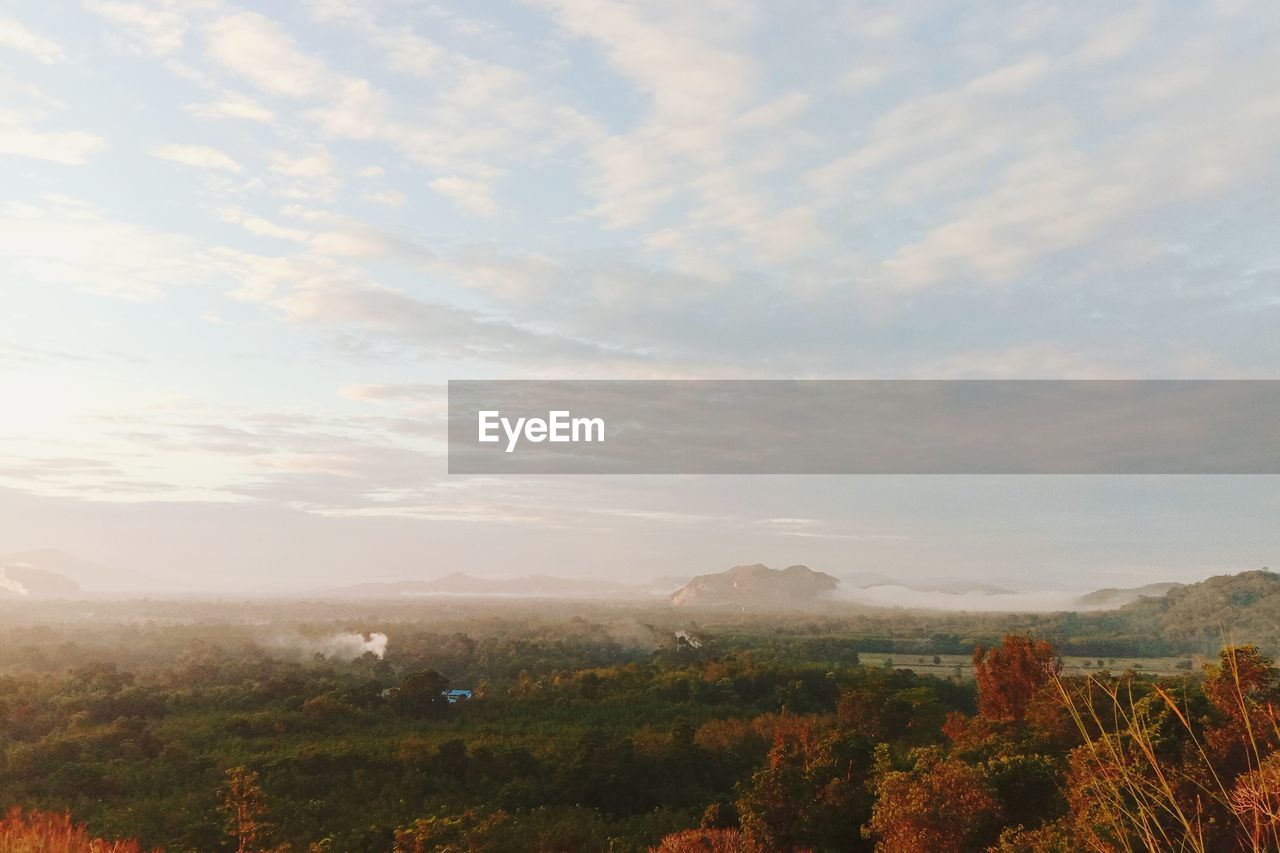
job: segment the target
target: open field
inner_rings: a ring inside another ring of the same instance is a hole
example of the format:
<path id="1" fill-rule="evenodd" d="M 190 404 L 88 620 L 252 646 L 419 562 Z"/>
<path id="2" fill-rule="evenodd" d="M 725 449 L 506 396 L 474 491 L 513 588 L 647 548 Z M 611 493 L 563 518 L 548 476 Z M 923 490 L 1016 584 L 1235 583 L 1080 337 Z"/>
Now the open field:
<path id="1" fill-rule="evenodd" d="M 1063 675 L 1089 675 L 1107 671 L 1117 675 L 1128 671 L 1148 675 L 1171 676 L 1198 672 L 1203 659 L 1199 656 L 1189 657 L 1137 657 L 1097 658 L 1074 656 L 1063 656 Z M 905 669 L 921 675 L 930 675 L 946 678 L 959 678 L 964 681 L 974 681 L 974 669 L 970 655 L 946 654 L 921 656 L 858 651 L 860 663 L 871 666 L 885 666 L 897 669 Z"/>

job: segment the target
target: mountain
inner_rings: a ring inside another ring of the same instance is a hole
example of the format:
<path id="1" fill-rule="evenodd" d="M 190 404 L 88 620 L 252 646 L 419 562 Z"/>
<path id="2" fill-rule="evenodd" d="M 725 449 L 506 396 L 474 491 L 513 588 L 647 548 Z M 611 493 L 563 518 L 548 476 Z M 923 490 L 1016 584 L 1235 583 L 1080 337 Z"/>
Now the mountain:
<path id="1" fill-rule="evenodd" d="M 880 572 L 866 571 L 860 571 L 843 574 L 839 579 L 842 588 L 855 588 L 862 589 L 877 586 L 898 584 L 902 582 Z"/>
<path id="2" fill-rule="evenodd" d="M 0 565 L 0 599 L 43 598 L 73 598 L 82 595 L 82 591 L 77 583 L 63 575 L 34 568 L 21 564 Z"/>
<path id="3" fill-rule="evenodd" d="M 1160 598 L 1142 598 L 1119 611 L 1135 634 L 1156 635 L 1170 643 L 1189 648 L 1198 647 L 1211 654 L 1225 643 L 1255 643 L 1271 654 L 1280 653 L 1280 575 L 1264 569 L 1211 577 L 1204 581 L 1175 588 Z"/>
<path id="4" fill-rule="evenodd" d="M 153 592 L 162 584 L 139 572 L 102 565 L 53 549 L 43 549 L 9 554 L 0 556 L 0 566 L 33 569 L 62 576 L 74 582 L 81 591 L 93 593 Z"/>
<path id="5" fill-rule="evenodd" d="M 382 582 L 369 582 L 326 590 L 326 594 L 337 597 L 382 598 L 409 596 L 450 595 L 468 597 L 561 598 L 602 598 L 635 597 L 651 594 L 646 587 L 635 587 L 610 581 L 537 575 L 505 579 L 481 578 L 457 572 L 431 580 L 413 580 Z"/>
<path id="6" fill-rule="evenodd" d="M 771 569 L 761 564 L 734 566 L 723 572 L 698 576 L 670 596 L 670 603 L 679 606 L 713 606 L 730 605 L 750 607 L 791 607 L 811 605 L 820 602 L 836 590 L 839 581 L 831 575 L 813 571 L 802 565 L 795 565 L 782 570 Z"/>
<path id="7" fill-rule="evenodd" d="M 1145 597 L 1161 597 L 1173 590 L 1181 588 L 1184 584 L 1173 582 L 1159 582 L 1138 587 L 1126 588 L 1104 588 L 1079 596 L 1076 602 L 1081 606 L 1093 609 L 1114 609 L 1133 603 Z"/>
<path id="8" fill-rule="evenodd" d="M 682 576 L 661 576 L 653 579 L 645 585 L 656 594 L 666 597 L 689 582 L 690 577 L 686 575 Z"/>

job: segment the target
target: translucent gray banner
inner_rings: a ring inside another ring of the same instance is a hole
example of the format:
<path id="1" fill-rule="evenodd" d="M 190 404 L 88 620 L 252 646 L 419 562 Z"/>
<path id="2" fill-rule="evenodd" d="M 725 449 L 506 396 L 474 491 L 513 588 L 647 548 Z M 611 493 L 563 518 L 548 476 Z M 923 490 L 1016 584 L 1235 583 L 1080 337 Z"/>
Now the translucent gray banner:
<path id="1" fill-rule="evenodd" d="M 449 472 L 458 474 L 1280 474 L 1280 380 L 1056 381 L 759 380 L 739 381 L 477 381 L 449 381 Z"/>

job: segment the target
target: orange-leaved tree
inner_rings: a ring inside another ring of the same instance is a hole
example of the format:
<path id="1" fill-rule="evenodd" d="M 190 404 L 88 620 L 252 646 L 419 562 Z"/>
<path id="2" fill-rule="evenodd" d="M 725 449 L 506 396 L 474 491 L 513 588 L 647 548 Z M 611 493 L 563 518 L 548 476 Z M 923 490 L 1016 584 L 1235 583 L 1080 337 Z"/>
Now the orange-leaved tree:
<path id="1" fill-rule="evenodd" d="M 243 767 L 232 767 L 227 770 L 224 800 L 221 809 L 226 817 L 228 834 L 237 842 L 237 853 L 256 853 L 261 849 L 267 826 L 265 820 L 266 810 L 264 794 L 255 771 L 250 771 Z"/>
<path id="2" fill-rule="evenodd" d="M 877 839 L 876 849 L 883 851 L 930 851 L 934 853 L 959 853 L 983 849 L 995 842 L 999 831 L 1002 807 L 995 790 L 983 770 L 945 756 L 935 747 L 917 748 L 911 755 L 914 765 L 908 770 L 894 770 L 889 766 L 887 746 L 882 746 L 878 761 L 881 766 L 875 783 L 876 801 L 864 833 Z"/>
<path id="3" fill-rule="evenodd" d="M 736 828 L 700 828 L 684 830 L 669 834 L 663 837 L 657 846 L 649 847 L 650 853 L 761 853 L 761 849 Z"/>
<path id="4" fill-rule="evenodd" d="M 1061 662 L 1050 642 L 1012 634 L 1004 637 L 1001 645 L 990 649 L 978 646 L 972 654 L 979 693 L 979 713 L 987 719 L 1000 721 L 1021 720 L 1025 718 L 1028 707 L 1035 695 L 1051 683 L 1061 673 Z"/>

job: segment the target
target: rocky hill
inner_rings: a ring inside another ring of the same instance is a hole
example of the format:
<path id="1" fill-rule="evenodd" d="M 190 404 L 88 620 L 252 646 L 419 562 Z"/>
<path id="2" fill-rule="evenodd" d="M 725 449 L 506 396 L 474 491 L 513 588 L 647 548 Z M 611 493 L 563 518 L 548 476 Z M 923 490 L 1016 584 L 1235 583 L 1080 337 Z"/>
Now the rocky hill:
<path id="1" fill-rule="evenodd" d="M 734 566 L 723 572 L 695 577 L 669 597 L 670 603 L 679 606 L 720 606 L 729 605 L 755 608 L 808 606 L 823 601 L 835 591 L 839 582 L 836 577 L 820 572 L 816 572 L 803 565 L 794 565 L 782 570 L 771 569 L 761 564 Z"/>

